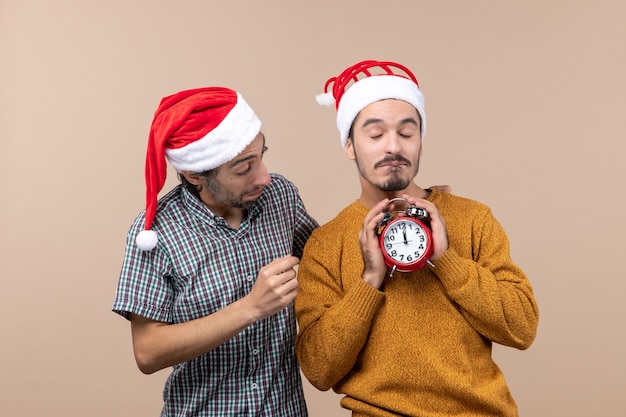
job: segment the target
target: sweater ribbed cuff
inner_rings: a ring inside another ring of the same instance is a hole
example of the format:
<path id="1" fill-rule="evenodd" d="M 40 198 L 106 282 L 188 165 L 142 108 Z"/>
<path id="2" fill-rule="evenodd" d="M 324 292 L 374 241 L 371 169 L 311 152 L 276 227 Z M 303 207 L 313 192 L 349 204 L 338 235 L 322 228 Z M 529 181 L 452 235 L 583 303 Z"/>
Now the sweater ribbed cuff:
<path id="1" fill-rule="evenodd" d="M 384 293 L 361 280 L 359 280 L 346 294 L 344 298 L 346 309 L 347 309 L 346 313 L 352 315 L 357 319 L 366 322 L 370 322 L 378 310 L 384 299 Z"/>
<path id="2" fill-rule="evenodd" d="M 453 248 L 449 248 L 440 258 L 432 262 L 436 265 L 430 268 L 437 276 L 447 289 L 450 290 L 458 287 L 462 285 L 467 275 L 467 266 Z"/>

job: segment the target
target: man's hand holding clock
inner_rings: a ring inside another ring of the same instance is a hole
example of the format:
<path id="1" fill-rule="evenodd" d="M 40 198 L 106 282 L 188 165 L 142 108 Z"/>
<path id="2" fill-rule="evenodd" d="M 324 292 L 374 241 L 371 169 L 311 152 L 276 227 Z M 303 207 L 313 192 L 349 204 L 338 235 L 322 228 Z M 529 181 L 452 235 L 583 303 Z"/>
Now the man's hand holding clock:
<path id="1" fill-rule="evenodd" d="M 383 210 L 389 203 L 389 199 L 384 199 L 373 207 L 366 216 L 359 234 L 359 240 L 364 263 L 364 270 L 361 278 L 367 283 L 377 289 L 380 289 L 386 275 L 387 268 L 380 246 L 377 231 L 379 223 L 383 220 L 385 214 Z"/>
<path id="2" fill-rule="evenodd" d="M 437 259 L 442 256 L 449 246 L 447 231 L 445 221 L 434 204 L 428 200 L 412 197 L 406 194 L 402 196 L 411 204 L 424 209 L 427 211 L 430 218 L 430 227 L 433 240 L 433 253 L 429 259 L 434 262 Z"/>
<path id="3" fill-rule="evenodd" d="M 393 200 L 385 199 L 374 206 L 365 217 L 362 229 L 359 234 L 360 245 L 365 267 L 362 276 L 363 280 L 374 287 L 380 289 L 390 267 L 392 275 L 398 267 L 400 272 L 409 272 L 420 268 L 427 262 L 436 261 L 448 248 L 449 244 L 445 222 L 434 204 L 427 200 L 413 197 L 406 194 L 402 196 L 408 205 L 418 208 L 416 212 L 423 213 L 422 209 L 427 213 L 426 228 L 422 223 L 407 216 L 397 217 L 379 234 L 381 230 L 381 223 L 386 224 L 390 214 L 384 210 L 391 204 L 395 204 Z"/>

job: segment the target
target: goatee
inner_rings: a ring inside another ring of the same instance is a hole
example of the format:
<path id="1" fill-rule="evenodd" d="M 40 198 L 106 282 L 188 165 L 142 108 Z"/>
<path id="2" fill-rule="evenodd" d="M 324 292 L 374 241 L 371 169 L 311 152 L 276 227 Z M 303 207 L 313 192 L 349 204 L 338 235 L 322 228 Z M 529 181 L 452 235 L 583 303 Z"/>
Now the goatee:
<path id="1" fill-rule="evenodd" d="M 379 186 L 379 189 L 386 192 L 393 192 L 403 190 L 408 187 L 410 181 L 404 178 L 394 177 L 385 182 Z"/>

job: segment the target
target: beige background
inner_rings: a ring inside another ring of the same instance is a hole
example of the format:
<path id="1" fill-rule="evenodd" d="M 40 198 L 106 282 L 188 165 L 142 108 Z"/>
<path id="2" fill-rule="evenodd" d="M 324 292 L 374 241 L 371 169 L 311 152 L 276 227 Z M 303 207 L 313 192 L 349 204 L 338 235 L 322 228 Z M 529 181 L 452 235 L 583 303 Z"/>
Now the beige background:
<path id="1" fill-rule="evenodd" d="M 428 128 L 418 183 L 424 186 L 440 183 L 452 184 L 454 192 L 489 204 L 510 235 L 513 258 L 530 276 L 542 312 L 537 340 L 527 352 L 498 347 L 494 350 L 523 416 L 623 416 L 626 391 L 624 269 L 626 227 L 624 101 L 626 90 L 626 3 L 619 0 L 571 1 L 342 1 L 338 0 L 296 1 L 0 0 L 0 313 L 2 318 L 0 396 L 3 413 L 12 417 L 54 415 L 83 416 L 157 416 L 160 410 L 162 385 L 168 371 L 145 377 L 134 366 L 128 322 L 109 312 L 122 259 L 126 230 L 144 204 L 143 162 L 148 128 L 160 98 L 178 90 L 209 85 L 224 85 L 240 90 L 262 119 L 270 148 L 266 164 L 296 182 L 309 211 L 323 223 L 359 195 L 356 171 L 340 149 L 332 109 L 318 107 L 314 100 L 327 78 L 361 59 L 394 59 L 414 69 L 426 96 Z M 332 392 L 321 393 L 306 384 L 310 416 L 349 415 L 338 406 L 339 396 Z M 171 174 L 165 189 L 177 183 Z"/>

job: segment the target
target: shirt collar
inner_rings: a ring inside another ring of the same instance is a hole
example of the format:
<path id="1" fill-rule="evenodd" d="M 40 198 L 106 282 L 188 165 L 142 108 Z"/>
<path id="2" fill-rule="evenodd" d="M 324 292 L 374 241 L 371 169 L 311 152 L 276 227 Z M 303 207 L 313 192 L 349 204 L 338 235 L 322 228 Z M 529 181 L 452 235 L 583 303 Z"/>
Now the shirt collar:
<path id="1" fill-rule="evenodd" d="M 213 226 L 216 225 L 228 225 L 223 217 L 216 214 L 199 199 L 184 187 L 180 184 L 183 204 L 193 213 L 202 220 L 207 222 Z M 266 190 L 258 199 L 257 199 L 249 210 L 244 215 L 243 223 L 256 219 L 261 213 L 267 202 Z"/>

